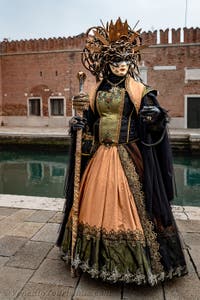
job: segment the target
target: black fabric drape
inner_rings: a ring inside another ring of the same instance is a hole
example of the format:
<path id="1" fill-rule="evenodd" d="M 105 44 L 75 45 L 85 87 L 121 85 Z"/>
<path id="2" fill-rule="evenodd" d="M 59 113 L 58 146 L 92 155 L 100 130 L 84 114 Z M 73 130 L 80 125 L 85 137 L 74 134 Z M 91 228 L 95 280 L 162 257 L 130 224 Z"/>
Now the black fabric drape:
<path id="1" fill-rule="evenodd" d="M 171 214 L 171 210 L 169 207 L 169 203 L 173 198 L 174 193 L 173 190 L 173 167 L 172 154 L 167 132 L 166 128 L 167 124 L 167 113 L 159 104 L 156 98 L 156 92 L 150 92 L 142 99 L 141 106 L 141 110 L 144 105 L 156 105 L 160 109 L 161 113 L 161 119 L 158 126 L 157 125 L 157 130 L 149 128 L 147 123 L 142 123 L 141 119 L 139 122 L 139 127 L 140 141 L 139 146 L 142 154 L 144 166 L 144 188 L 146 203 L 146 208 L 149 214 L 152 219 L 156 217 L 162 220 L 162 225 L 166 227 L 170 225 L 172 221 Z M 154 146 L 147 146 L 142 143 L 143 141 L 147 144 L 153 144 L 157 142 L 164 133 L 164 136 L 161 142 Z"/>

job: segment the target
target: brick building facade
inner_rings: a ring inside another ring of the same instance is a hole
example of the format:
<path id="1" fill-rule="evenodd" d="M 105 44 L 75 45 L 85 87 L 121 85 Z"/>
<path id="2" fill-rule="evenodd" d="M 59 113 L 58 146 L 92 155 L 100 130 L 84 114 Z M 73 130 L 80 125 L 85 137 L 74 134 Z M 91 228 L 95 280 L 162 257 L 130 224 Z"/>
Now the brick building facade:
<path id="1" fill-rule="evenodd" d="M 84 88 L 88 92 L 95 81 L 92 75 L 84 69 L 81 63 L 81 55 L 80 53 L 84 46 L 84 34 L 76 37 L 31 40 L 9 41 L 5 40 L 0 43 L 0 122 L 2 125 L 17 126 L 55 126 L 62 127 L 66 125 L 73 112 L 71 100 L 72 96 L 78 93 L 79 87 L 78 88 L 77 71 L 86 71 L 87 77 Z M 142 79 L 160 92 L 158 98 L 161 104 L 169 111 L 171 118 L 171 126 L 181 128 L 200 128 L 200 28 L 184 28 L 183 30 L 179 29 L 169 29 L 151 32 L 142 32 L 143 41 L 151 46 L 143 50 L 140 68 Z"/>

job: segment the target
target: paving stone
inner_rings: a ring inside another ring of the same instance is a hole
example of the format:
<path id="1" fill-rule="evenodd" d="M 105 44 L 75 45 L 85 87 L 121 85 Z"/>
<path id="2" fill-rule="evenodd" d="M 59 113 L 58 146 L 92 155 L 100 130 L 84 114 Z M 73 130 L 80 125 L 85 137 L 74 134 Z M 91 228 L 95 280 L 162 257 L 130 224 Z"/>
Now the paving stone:
<path id="1" fill-rule="evenodd" d="M 60 285 L 71 287 L 75 287 L 76 284 L 78 280 L 78 277 L 72 279 L 69 268 L 65 263 L 64 261 L 60 260 L 45 259 L 33 276 L 30 281 L 32 282 L 39 283 L 51 284 Z"/>
<path id="2" fill-rule="evenodd" d="M 172 206 L 172 211 L 175 212 L 184 212 L 183 206 L 172 205 L 171 208 Z"/>
<path id="3" fill-rule="evenodd" d="M 7 218 L 7 220 L 12 221 L 19 222 L 23 222 L 31 215 L 35 212 L 35 210 L 27 209 L 21 209 L 19 210 Z"/>
<path id="4" fill-rule="evenodd" d="M 45 223 L 57 213 L 54 211 L 43 210 L 39 210 L 37 211 L 36 211 L 28 217 L 26 217 L 28 218 L 24 220 L 26 221 L 42 223 Z"/>
<path id="5" fill-rule="evenodd" d="M 178 278 L 166 283 L 165 284 L 164 288 L 165 292 L 165 299 L 168 300 L 190 300 L 188 299 L 194 300 L 198 300 L 200 299 L 199 290 L 199 286 L 200 286 L 198 277 L 194 274 L 192 274 L 182 278 Z"/>
<path id="6" fill-rule="evenodd" d="M 195 246 L 196 245 L 191 245 L 189 249 L 189 252 L 191 256 L 193 262 L 199 275 L 199 279 L 200 277 L 200 256 L 199 245 Z"/>
<path id="7" fill-rule="evenodd" d="M 20 236 L 30 238 L 39 231 L 39 230 L 43 225 L 44 227 L 44 223 L 28 222 L 23 222 L 18 225 L 17 228 L 14 229 L 13 234 L 16 236 Z"/>
<path id="8" fill-rule="evenodd" d="M 62 211 L 65 200 L 64 198 L 59 198 L 39 197 L 34 196 L 14 195 L 4 195 L 0 194 L 0 203 L 1 207 L 11 207 L 24 209 L 43 210 L 61 211 Z"/>
<path id="9" fill-rule="evenodd" d="M 173 212 L 174 217 L 177 221 L 178 219 L 181 220 L 188 220 L 188 219 L 187 215 L 183 212 L 179 212 L 175 211 L 176 212 Z"/>
<path id="10" fill-rule="evenodd" d="M 4 207 L 0 207 L 0 215 L 3 216 L 9 216 L 17 212 L 18 211 L 20 210 L 17 208 Z"/>
<path id="11" fill-rule="evenodd" d="M 17 300 L 44 300 L 71 300 L 72 296 L 74 292 L 74 288 L 58 285 L 35 283 L 30 282 L 25 285 L 25 286 L 17 298 Z"/>
<path id="12" fill-rule="evenodd" d="M 58 212 L 51 218 L 50 218 L 48 222 L 53 223 L 59 223 L 59 225 L 62 221 L 63 217 L 63 213 L 62 212 Z"/>
<path id="13" fill-rule="evenodd" d="M 59 224 L 52 223 L 48 223 L 44 225 L 43 228 L 40 229 L 39 232 L 36 233 L 32 239 L 32 240 L 43 241 L 55 243 L 56 240 L 58 235 Z"/>
<path id="14" fill-rule="evenodd" d="M 0 221 L 0 236 L 8 235 L 12 235 L 13 231 L 21 224 L 19 222 L 11 221 L 8 220 L 8 218 L 6 218 Z"/>
<path id="15" fill-rule="evenodd" d="M 153 287 L 143 286 L 134 286 L 130 284 L 130 287 L 126 287 L 124 288 L 123 299 L 132 300 L 138 300 L 142 299 L 149 300 L 164 300 L 162 285 L 161 284 L 157 284 L 159 285 Z"/>
<path id="16" fill-rule="evenodd" d="M 185 233 L 184 231 L 183 235 L 184 243 L 189 246 L 192 245 L 200 245 L 200 233 Z"/>
<path id="17" fill-rule="evenodd" d="M 28 280 L 32 276 L 33 272 L 32 270 L 22 269 L 18 270 L 20 269 L 4 266 L 0 268 L 0 300 L 13 300 L 23 287 Z"/>
<path id="18" fill-rule="evenodd" d="M 187 250 L 184 250 L 184 253 L 187 266 L 188 272 L 189 274 L 193 274 L 196 275 L 196 271 L 191 261 L 190 255 L 189 254 Z"/>
<path id="19" fill-rule="evenodd" d="M 117 299 L 121 299 L 121 286 L 118 284 L 114 284 L 110 285 L 110 284 L 97 280 L 92 279 L 88 274 L 82 274 L 80 281 L 77 288 L 73 299 L 75 300 L 82 299 Z"/>
<path id="20" fill-rule="evenodd" d="M 180 231 L 183 232 L 191 232 L 189 233 L 193 232 L 200 233 L 200 219 L 199 221 L 195 220 L 196 221 L 192 220 L 177 220 L 176 222 Z"/>
<path id="21" fill-rule="evenodd" d="M 6 265 L 21 268 L 33 269 L 37 269 L 49 251 L 52 247 L 52 244 L 43 242 L 40 242 L 28 241 L 23 247 L 19 249 L 15 255 L 10 258 Z"/>
<path id="22" fill-rule="evenodd" d="M 9 259 L 9 257 L 0 256 L 0 267 L 4 265 L 5 265 L 5 264 Z"/>
<path id="23" fill-rule="evenodd" d="M 60 254 L 60 249 L 56 246 L 55 245 L 49 253 L 47 257 L 47 258 L 54 259 L 59 259 L 60 261 L 61 257 Z"/>
<path id="24" fill-rule="evenodd" d="M 200 209 L 199 207 L 195 207 L 185 206 L 183 207 L 185 212 L 190 220 L 200 221 L 199 220 L 200 213 Z"/>
<path id="25" fill-rule="evenodd" d="M 4 216 L 0 215 L 0 221 L 6 219 L 6 216 Z"/>
<path id="26" fill-rule="evenodd" d="M 21 237 L 9 236 L 5 236 L 0 239 L 0 255 L 5 256 L 10 256 L 15 254 L 19 249 L 20 248 L 26 243 L 27 239 Z"/>

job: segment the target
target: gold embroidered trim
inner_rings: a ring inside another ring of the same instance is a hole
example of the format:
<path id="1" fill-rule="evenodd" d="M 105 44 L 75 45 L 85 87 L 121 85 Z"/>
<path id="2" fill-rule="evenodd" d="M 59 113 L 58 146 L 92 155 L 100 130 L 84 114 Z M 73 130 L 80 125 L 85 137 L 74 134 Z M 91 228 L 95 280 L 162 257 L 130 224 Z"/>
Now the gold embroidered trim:
<path id="1" fill-rule="evenodd" d="M 129 116 L 128 124 L 127 137 L 127 141 L 126 139 L 127 143 L 129 142 L 130 128 L 132 115 L 134 111 L 134 109 L 132 109 L 131 114 Z"/>
<path id="2" fill-rule="evenodd" d="M 143 246 L 145 246 L 145 242 L 144 235 L 141 231 L 137 230 L 133 231 L 129 230 L 123 231 L 121 230 L 117 231 L 113 231 L 115 230 L 108 231 L 104 228 L 99 228 L 95 226 L 92 226 L 92 228 L 89 224 L 83 223 L 79 223 L 78 227 L 79 233 L 84 235 L 85 236 L 89 239 L 92 237 L 97 237 L 97 238 L 101 237 L 105 240 L 112 242 L 115 241 L 119 243 L 124 240 L 128 241 L 132 243 L 132 245 L 135 245 L 137 241 L 140 241 Z"/>
<path id="3" fill-rule="evenodd" d="M 78 227 L 78 235 L 82 236 L 82 235 L 86 237 L 86 239 L 96 238 L 97 239 L 101 238 L 107 241 L 107 243 L 111 242 L 111 243 L 115 242 L 119 243 L 124 240 L 130 242 L 133 246 L 137 244 L 138 240 L 142 246 L 146 246 L 145 239 L 143 232 L 139 230 L 133 230 L 135 231 L 128 230 L 122 231 L 124 230 L 115 231 L 113 230 L 109 231 L 104 228 L 100 228 L 96 226 L 92 226 L 87 223 L 79 222 Z M 72 220 L 70 219 L 67 225 L 70 228 Z"/>
<path id="4" fill-rule="evenodd" d="M 138 82 L 135 81 L 131 76 L 127 76 L 125 83 L 126 90 L 128 93 L 130 98 L 136 109 L 137 113 L 139 112 L 142 97 L 146 94 L 147 91 L 145 87 L 142 83 Z M 95 103 L 97 91 L 102 81 L 100 81 L 95 87 L 94 86 L 90 92 L 89 98 L 90 100 L 90 106 L 93 111 L 95 110 Z M 149 92 L 151 90 L 150 88 Z"/>
<path id="5" fill-rule="evenodd" d="M 152 91 L 154 91 L 154 89 L 148 86 L 145 86 L 142 96 L 143 97 L 147 94 Z"/>
<path id="6" fill-rule="evenodd" d="M 75 255 L 75 259 L 72 263 L 71 260 L 71 256 L 72 255 L 61 252 L 61 257 L 67 264 L 71 262 L 71 263 L 75 268 L 75 269 L 79 269 L 79 268 L 83 270 L 83 272 L 87 272 L 92 278 L 96 278 L 96 279 L 100 278 L 104 281 L 113 283 L 118 282 L 130 283 L 134 283 L 138 285 L 146 284 L 150 284 L 150 286 L 154 286 L 160 282 L 164 281 L 166 279 L 171 279 L 174 277 L 178 277 L 186 275 L 188 272 L 186 268 L 186 266 L 179 266 L 174 269 L 170 269 L 170 271 L 168 272 L 162 272 L 157 274 L 153 274 L 152 272 L 147 273 L 146 277 L 139 269 L 135 274 L 130 273 L 129 270 L 122 274 L 117 269 L 117 267 L 111 272 L 103 270 L 99 270 L 96 265 L 90 266 L 88 261 L 82 261 L 79 256 L 80 255 Z"/>
<path id="7" fill-rule="evenodd" d="M 120 131 L 121 127 L 122 117 L 124 105 L 125 95 L 125 89 L 123 88 L 121 92 L 121 101 L 119 109 L 119 116 L 117 126 L 117 143 L 119 140 Z"/>
<path id="8" fill-rule="evenodd" d="M 145 87 L 142 83 L 135 81 L 131 76 L 127 76 L 125 83 L 125 87 L 129 95 L 130 99 L 134 105 L 137 113 L 139 113 L 138 112 L 140 108 L 142 98 Z"/>
<path id="9" fill-rule="evenodd" d="M 127 268 L 126 272 L 121 273 L 116 266 L 113 271 L 107 271 L 103 269 L 101 271 L 95 264 L 91 267 L 89 264 L 89 261 L 84 261 L 86 262 L 81 261 L 79 255 L 76 255 L 74 261 L 72 262 L 72 266 L 76 269 L 80 268 L 84 271 L 82 272 L 87 272 L 92 278 L 96 278 L 96 279 L 100 278 L 104 281 L 112 283 L 120 282 L 129 283 L 134 283 L 138 285 L 146 284 L 148 283 L 152 286 L 156 285 L 159 281 L 164 281 L 164 276 L 165 276 L 164 272 L 163 272 L 159 274 L 154 274 L 149 271 L 146 275 L 142 273 L 140 267 L 133 275 Z M 68 260 L 69 262 L 69 257 L 67 257 L 66 261 Z M 65 260 L 64 256 L 62 260 Z"/>
<path id="10" fill-rule="evenodd" d="M 93 88 L 91 89 L 89 94 L 90 106 L 93 112 L 95 111 L 95 102 L 97 91 L 102 81 L 101 79 L 101 81 L 97 83 L 95 87 L 91 87 Z"/>
<path id="11" fill-rule="evenodd" d="M 147 213 L 145 208 L 144 197 L 144 193 L 143 193 L 141 184 L 133 162 L 125 148 L 121 145 L 118 146 L 118 151 L 120 156 L 123 168 L 128 180 L 130 188 L 134 196 L 135 202 L 144 232 L 145 238 L 146 236 L 147 245 L 149 246 L 151 259 L 152 263 L 152 268 L 155 273 L 159 273 L 163 271 L 163 267 L 160 261 L 161 256 L 159 252 L 159 245 L 156 239 L 158 235 L 154 232 L 153 228 L 153 224 L 148 218 Z"/>

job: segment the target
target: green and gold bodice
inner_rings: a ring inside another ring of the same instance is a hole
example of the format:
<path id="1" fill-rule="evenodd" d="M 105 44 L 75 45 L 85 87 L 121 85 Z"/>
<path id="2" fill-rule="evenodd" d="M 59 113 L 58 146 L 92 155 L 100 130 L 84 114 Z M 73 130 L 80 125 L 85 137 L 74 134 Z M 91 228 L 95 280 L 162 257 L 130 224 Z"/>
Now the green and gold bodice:
<path id="1" fill-rule="evenodd" d="M 125 90 L 124 88 L 115 87 L 108 91 L 98 91 L 96 99 L 96 105 L 99 115 L 100 119 L 99 124 L 99 142 L 102 143 L 112 143 L 117 144 L 119 140 L 120 131 L 121 127 L 121 123 L 123 111 L 124 104 Z"/>

